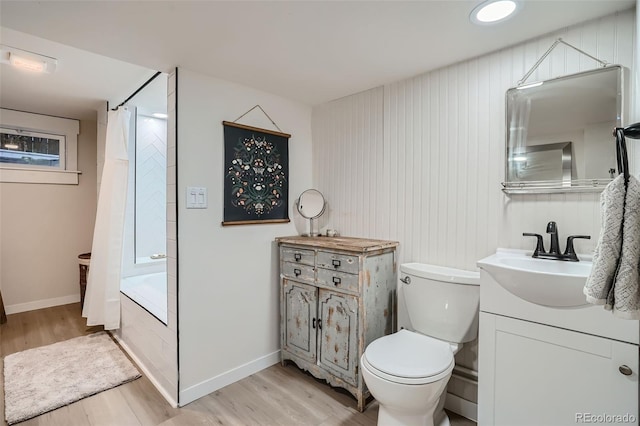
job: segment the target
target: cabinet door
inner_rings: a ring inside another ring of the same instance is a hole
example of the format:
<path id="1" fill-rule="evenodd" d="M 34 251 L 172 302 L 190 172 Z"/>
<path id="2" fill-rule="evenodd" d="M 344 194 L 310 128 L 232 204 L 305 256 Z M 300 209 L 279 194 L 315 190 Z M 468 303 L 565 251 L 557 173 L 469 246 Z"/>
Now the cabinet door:
<path id="1" fill-rule="evenodd" d="M 317 297 L 317 288 L 290 280 L 284 279 L 282 292 L 282 349 L 290 352 L 302 358 L 311 362 L 316 362 L 316 346 L 317 342 L 316 329 Z"/>
<path id="2" fill-rule="evenodd" d="M 636 423 L 638 418 L 638 346 L 613 340 L 535 323 L 508 318 L 482 312 L 480 321 L 479 412 L 478 424 L 514 426 L 521 425 L 573 425 L 583 423 Z M 608 421 L 596 421 L 599 415 Z"/>
<path id="3" fill-rule="evenodd" d="M 356 370 L 359 361 L 358 344 L 358 302 L 355 297 L 320 289 L 319 294 L 319 310 L 321 327 L 318 338 L 319 354 L 319 364 L 324 368 L 345 381 L 355 385 L 357 378 Z"/>

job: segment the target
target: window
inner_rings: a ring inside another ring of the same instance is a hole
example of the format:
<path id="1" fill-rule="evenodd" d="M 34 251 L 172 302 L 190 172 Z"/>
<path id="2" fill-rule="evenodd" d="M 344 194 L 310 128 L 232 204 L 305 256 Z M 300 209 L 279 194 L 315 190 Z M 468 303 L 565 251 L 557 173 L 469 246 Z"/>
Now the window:
<path id="1" fill-rule="evenodd" d="M 25 131 L 18 129 L 0 128 L 0 163 L 3 165 L 9 165 L 17 167 L 65 169 L 65 136 L 42 133 Z"/>
<path id="2" fill-rule="evenodd" d="M 74 184 L 79 184 L 77 165 L 77 148 L 80 122 L 76 120 L 0 108 L 0 182 L 13 183 Z"/>

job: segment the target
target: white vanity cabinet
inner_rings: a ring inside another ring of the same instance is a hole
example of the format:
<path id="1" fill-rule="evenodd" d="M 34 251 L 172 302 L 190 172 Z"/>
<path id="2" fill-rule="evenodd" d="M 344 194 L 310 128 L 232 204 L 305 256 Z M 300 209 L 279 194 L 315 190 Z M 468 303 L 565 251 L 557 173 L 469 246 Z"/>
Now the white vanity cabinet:
<path id="1" fill-rule="evenodd" d="M 588 422 L 586 417 L 606 414 L 631 417 L 630 424 L 637 424 L 638 414 L 638 346 L 633 344 L 497 315 L 481 312 L 480 352 L 480 405 L 480 424 L 513 426 L 522 425 L 573 425 Z M 620 373 L 624 365 L 632 372 L 629 376 Z M 617 423 L 610 421 L 598 423 Z"/>
<path id="2" fill-rule="evenodd" d="M 394 331 L 396 272 L 395 252 L 398 242 L 342 237 L 281 237 L 276 240 L 280 247 L 281 295 L 281 357 L 283 364 L 288 360 L 295 362 L 299 367 L 335 386 L 344 388 L 356 397 L 359 411 L 364 411 L 365 400 L 369 395 L 359 370 L 359 359 L 367 345 L 377 338 Z"/>
<path id="3" fill-rule="evenodd" d="M 554 308 L 525 301 L 512 294 L 495 281 L 487 271 L 481 270 L 481 286 L 479 348 L 479 387 L 478 424 L 499 426 L 538 425 L 574 425 L 584 423 L 608 424 L 615 423 L 638 424 L 639 322 L 618 319 L 600 306 L 587 305 L 568 308 Z"/>

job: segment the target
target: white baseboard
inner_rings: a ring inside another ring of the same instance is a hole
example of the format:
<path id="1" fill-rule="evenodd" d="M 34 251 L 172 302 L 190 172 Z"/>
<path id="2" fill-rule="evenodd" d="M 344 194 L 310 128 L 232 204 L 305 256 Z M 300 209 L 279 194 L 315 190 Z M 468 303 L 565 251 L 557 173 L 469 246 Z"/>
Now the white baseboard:
<path id="1" fill-rule="evenodd" d="M 64 305 L 79 302 L 80 300 L 80 293 L 77 294 L 54 298 L 33 301 L 29 302 L 10 305 L 5 306 L 6 315 L 46 308 L 56 306 Z"/>
<path id="2" fill-rule="evenodd" d="M 219 375 L 206 380 L 188 388 L 183 390 L 179 394 L 179 404 L 181 407 L 200 398 L 226 386 L 258 372 L 275 364 L 280 361 L 280 350 L 272 353 L 240 366 Z"/>
<path id="3" fill-rule="evenodd" d="M 142 370 L 144 374 L 151 382 L 154 386 L 167 401 L 172 407 L 177 408 L 178 404 L 160 384 L 146 366 L 140 359 L 122 339 L 115 333 L 110 334 L 116 339 L 118 343 L 127 353 L 134 361 L 138 367 Z"/>
<path id="4" fill-rule="evenodd" d="M 460 415 L 473 421 L 477 423 L 477 403 L 475 403 L 459 397 L 450 393 L 447 393 L 445 403 L 445 408 L 448 410 Z"/>

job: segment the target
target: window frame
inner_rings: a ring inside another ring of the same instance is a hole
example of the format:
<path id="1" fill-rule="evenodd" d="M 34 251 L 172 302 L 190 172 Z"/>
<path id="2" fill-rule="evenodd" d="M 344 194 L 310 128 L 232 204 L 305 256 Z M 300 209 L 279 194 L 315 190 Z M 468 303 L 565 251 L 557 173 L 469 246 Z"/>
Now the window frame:
<path id="1" fill-rule="evenodd" d="M 21 168 L 35 170 L 44 170 L 48 171 L 55 170 L 57 171 L 62 170 L 66 170 L 66 136 L 52 133 L 48 133 L 24 130 L 19 128 L 13 128 L 6 126 L 0 126 L 0 133 L 22 136 L 37 137 L 49 139 L 54 139 L 59 141 L 58 165 L 56 166 L 35 165 L 15 163 L 7 163 L 0 161 L 0 167 L 5 168 Z M 19 153 L 23 151 L 15 151 Z"/>
<path id="2" fill-rule="evenodd" d="M 78 160 L 77 149 L 80 126 L 79 120 L 58 117 L 0 108 L 0 128 L 18 130 L 30 133 L 59 136 L 64 136 L 64 167 L 29 166 L 6 163 L 0 163 L 0 183 L 30 183 L 53 184 L 65 184 L 76 185 L 80 182 L 78 176 L 81 172 L 77 168 Z M 63 157 L 61 151 L 61 164 Z"/>

